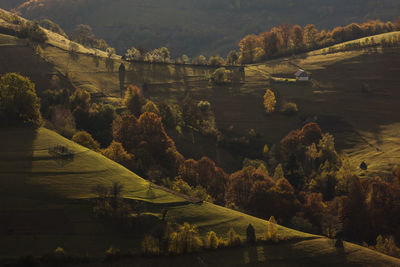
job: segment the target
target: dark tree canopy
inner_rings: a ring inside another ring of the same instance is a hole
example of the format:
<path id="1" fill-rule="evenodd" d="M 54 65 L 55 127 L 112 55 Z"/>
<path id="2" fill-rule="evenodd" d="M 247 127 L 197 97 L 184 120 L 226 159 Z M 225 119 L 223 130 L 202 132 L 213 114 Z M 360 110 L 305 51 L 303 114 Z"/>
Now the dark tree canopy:
<path id="1" fill-rule="evenodd" d="M 3 124 L 0 126 L 23 125 L 32 125 L 37 126 L 41 123 L 40 104 L 40 100 L 36 94 L 35 85 L 27 78 L 15 73 L 9 73 L 4 75 L 0 79 L 0 120 Z"/>

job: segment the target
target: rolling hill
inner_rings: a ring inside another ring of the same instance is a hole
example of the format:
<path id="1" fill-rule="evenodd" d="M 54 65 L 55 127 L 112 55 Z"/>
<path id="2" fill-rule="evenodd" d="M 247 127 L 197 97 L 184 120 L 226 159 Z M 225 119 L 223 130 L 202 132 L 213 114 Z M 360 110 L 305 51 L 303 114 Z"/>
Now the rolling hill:
<path id="1" fill-rule="evenodd" d="M 19 5 L 15 2 L 13 7 L 24 16 L 31 19 L 49 18 L 59 24 L 69 32 L 78 24 L 84 23 L 92 26 L 96 35 L 104 39 L 116 48 L 121 55 L 130 46 L 152 48 L 167 46 L 176 57 L 187 53 L 191 58 L 202 53 L 208 56 L 219 53 L 225 56 L 231 49 L 235 49 L 239 40 L 248 34 L 261 32 L 285 22 L 303 25 L 312 23 L 326 29 L 354 22 L 360 22 L 371 19 L 391 20 L 398 16 L 397 11 L 400 7 L 398 1 L 392 0 L 379 1 L 371 0 L 365 1 L 355 0 L 317 1 L 313 0 L 295 1 L 291 0 L 275 1 L 254 0 L 250 1 L 238 0 L 177 0 L 167 1 L 153 0 L 149 1 L 134 0 L 112 1 L 102 0 L 76 1 L 54 0 L 35 0 Z M 0 8 L 10 7 L 10 3 L 6 1 Z"/>
<path id="2" fill-rule="evenodd" d="M 268 226 L 266 221 L 208 203 L 194 204 L 180 197 L 157 188 L 149 189 L 148 182 L 103 156 L 74 143 L 49 130 L 43 128 L 35 129 L 0 129 L 0 159 L 0 204 L 0 249 L 0 262 L 4 262 L 13 257 L 30 254 L 38 256 L 61 246 L 72 255 L 87 255 L 94 258 L 101 257 L 109 246 L 114 245 L 126 253 L 129 249 L 134 252 L 139 252 L 142 235 L 151 231 L 152 221 L 126 233 L 123 228 L 114 226 L 94 218 L 91 214 L 90 198 L 94 196 L 91 188 L 97 184 L 110 185 L 114 180 L 124 184 L 123 197 L 127 199 L 135 199 L 146 204 L 146 212 L 153 221 L 161 220 L 161 208 L 169 208 L 168 220 L 178 223 L 188 222 L 197 226 L 202 236 L 208 231 L 213 230 L 224 236 L 231 226 L 244 238 L 247 224 L 251 222 L 260 236 Z M 201 252 L 194 263 L 199 264 L 205 260 L 212 267 L 227 261 L 235 265 L 250 263 L 279 263 L 285 266 L 300 262 L 306 264 L 360 264 L 364 266 L 375 265 L 395 266 L 400 264 L 400 260 L 346 242 L 343 250 L 335 249 L 332 241 L 321 237 L 300 232 L 279 226 L 278 234 L 288 240 L 281 244 L 229 249 L 218 252 Z M 73 160 L 61 159 L 48 152 L 50 147 L 61 145 L 74 152 Z M 166 261 L 166 258 L 153 259 L 135 258 L 135 263 L 150 264 L 156 265 Z M 176 258 L 180 267 L 194 258 L 190 255 Z M 153 190 L 152 194 L 148 194 L 148 190 Z M 128 263 L 120 262 L 121 266 Z"/>
<path id="3" fill-rule="evenodd" d="M 267 221 L 205 202 L 195 204 L 189 199 L 157 187 L 150 187 L 149 182 L 99 154 L 74 143 L 47 129 L 34 129 L 0 129 L 0 265 L 12 258 L 30 254 L 40 256 L 61 246 L 72 255 L 95 257 L 94 267 L 103 264 L 99 261 L 111 244 L 121 249 L 122 253 L 139 252 L 141 239 L 162 219 L 162 209 L 168 209 L 168 220 L 181 224 L 187 222 L 197 226 L 202 237 L 211 229 L 224 237 L 231 226 L 244 238 L 247 225 L 251 223 L 259 236 L 266 231 Z M 142 63 L 128 64 L 127 83 L 148 84 L 147 98 L 177 103 L 187 93 L 195 100 L 207 100 L 211 102 L 219 128 L 226 128 L 233 124 L 235 133 L 242 135 L 253 129 L 260 134 L 259 144 L 277 142 L 291 130 L 302 125 L 307 118 L 315 118 L 324 130 L 334 134 L 339 148 L 348 154 L 356 167 L 360 160 L 366 158 L 370 168 L 364 175 L 369 176 L 389 171 L 399 153 L 392 145 L 399 144 L 397 115 L 398 111 L 398 49 L 365 49 L 328 53 L 323 50 L 245 67 L 246 78 L 237 84 L 216 86 L 209 83 L 209 75 L 216 68 Z M 120 104 L 117 66 L 123 61 L 117 56 L 113 57 L 113 70 L 106 67 L 106 54 L 82 47 L 72 55 L 68 49 L 68 40 L 49 32 L 49 41 L 35 52 L 25 40 L 4 34 L 0 34 L 0 74 L 13 71 L 29 76 L 37 85 L 38 92 L 51 88 L 81 87 L 93 93 L 104 93 L 100 100 Z M 278 226 L 279 235 L 288 240 L 277 245 L 248 246 L 215 251 L 205 251 L 198 254 L 174 257 L 174 264 L 182 267 L 191 264 L 195 266 L 254 265 L 294 266 L 298 265 L 349 266 L 400 266 L 400 261 L 360 246 L 345 242 L 344 249 L 336 249 L 332 240 Z M 124 184 L 123 197 L 133 205 L 140 203 L 145 207 L 146 221 L 137 223 L 133 231 L 98 220 L 92 214 L 93 186 L 100 185 L 110 186 L 114 180 Z M 191 139 L 184 135 L 175 139 L 179 150 L 187 157 L 205 154 L 217 159 L 218 164 L 239 168 L 242 159 L 230 152 L 217 147 L 215 142 L 194 134 Z M 288 117 L 278 113 L 271 116 L 265 116 L 261 99 L 267 86 L 277 93 L 279 101 L 295 101 L 301 110 L 296 116 Z M 301 66 L 312 76 L 312 83 L 274 83 L 271 78 L 290 76 Z M 114 266 L 139 265 L 165 265 L 170 258 L 161 257 L 152 259 L 138 257 L 119 262 Z M 74 151 L 73 159 L 60 158 L 51 153 L 51 148 L 60 145 Z M 386 159 L 388 164 L 377 164 Z M 363 90 L 365 82 L 369 90 Z"/>
<path id="4" fill-rule="evenodd" d="M 194 101 L 206 100 L 211 103 L 218 129 L 231 129 L 236 136 L 246 136 L 251 128 L 260 135 L 256 141 L 260 148 L 265 144 L 271 145 L 278 142 L 293 129 L 301 127 L 305 121 L 312 119 L 317 121 L 325 132 L 329 132 L 334 135 L 337 149 L 350 157 L 356 170 L 363 160 L 369 165 L 368 172 L 358 170 L 361 175 L 369 177 L 391 173 L 394 166 L 398 165 L 399 151 L 396 147 L 400 141 L 397 137 L 398 123 L 396 115 L 399 111 L 398 92 L 398 74 L 399 48 L 372 47 L 360 49 L 341 50 L 346 44 L 334 45 L 335 50 L 327 48 L 295 56 L 245 66 L 245 78 L 239 83 L 221 86 L 215 86 L 209 82 L 209 77 L 216 67 L 181 65 L 151 64 L 138 62 L 126 63 L 127 71 L 125 84 L 147 85 L 146 98 L 158 102 L 178 103 L 188 94 Z M 107 59 L 105 53 L 80 46 L 78 51 L 73 58 L 68 49 L 68 40 L 57 34 L 49 32 L 49 42 L 43 46 L 40 55 L 34 54 L 32 48 L 26 45 L 26 41 L 7 35 L 0 35 L 0 73 L 17 72 L 30 77 L 36 84 L 38 92 L 51 88 L 82 88 L 94 93 L 102 93 L 102 97 L 97 100 L 121 105 L 118 66 L 122 62 L 118 56 L 113 56 L 113 70 L 107 68 Z M 181 136 L 172 129 L 168 133 L 175 141 L 179 150 L 187 158 L 199 158 L 205 154 L 215 161 L 227 171 L 234 171 L 241 167 L 243 158 L 216 143 L 215 139 L 202 136 L 194 131 Z M 295 116 L 286 116 L 278 113 L 271 116 L 265 116 L 262 100 L 266 88 L 272 88 L 278 96 L 278 110 L 285 101 L 295 102 L 299 108 L 299 113 Z M 303 68 L 311 75 L 312 83 L 271 83 L 271 77 L 291 77 L 299 68 Z M 399 31 L 374 36 L 375 41 L 392 36 L 399 36 Z M 349 42 L 365 42 L 366 38 Z"/>

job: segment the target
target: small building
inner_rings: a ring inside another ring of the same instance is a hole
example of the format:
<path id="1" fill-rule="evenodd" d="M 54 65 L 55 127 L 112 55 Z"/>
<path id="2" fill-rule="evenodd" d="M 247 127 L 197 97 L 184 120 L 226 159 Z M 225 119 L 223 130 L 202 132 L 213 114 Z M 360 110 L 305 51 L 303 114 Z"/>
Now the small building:
<path id="1" fill-rule="evenodd" d="M 301 69 L 300 69 L 294 74 L 296 79 L 296 80 L 301 81 L 308 81 L 309 79 L 309 77 L 305 71 Z"/>

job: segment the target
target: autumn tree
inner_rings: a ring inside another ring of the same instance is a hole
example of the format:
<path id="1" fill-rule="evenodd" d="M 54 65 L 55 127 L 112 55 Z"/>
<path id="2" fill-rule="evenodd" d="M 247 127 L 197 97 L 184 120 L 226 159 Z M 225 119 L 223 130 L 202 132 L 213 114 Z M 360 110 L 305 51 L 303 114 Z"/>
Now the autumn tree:
<path id="1" fill-rule="evenodd" d="M 211 159 L 206 157 L 202 157 L 197 163 L 197 167 L 199 178 L 200 183 L 215 200 L 216 204 L 220 204 L 224 203 L 227 180 L 228 179 L 227 175 L 222 168 L 219 168 Z"/>
<path id="2" fill-rule="evenodd" d="M 70 98 L 71 111 L 72 110 L 73 111 L 77 108 L 79 107 L 86 112 L 90 112 L 89 111 L 91 104 L 91 98 L 90 93 L 83 89 L 77 88 L 73 94 Z"/>
<path id="3" fill-rule="evenodd" d="M 101 146 L 105 146 L 109 145 L 112 140 L 112 124 L 117 115 L 114 106 L 107 104 L 100 103 L 96 104 L 92 104 L 89 113 L 87 124 L 81 125 L 83 129 L 90 133 L 101 145 Z"/>
<path id="4" fill-rule="evenodd" d="M 253 35 L 248 35 L 241 40 L 239 44 L 241 54 L 240 57 L 239 61 L 243 64 L 252 63 L 254 59 L 255 51 L 256 46 L 257 48 L 258 39 L 256 35 L 252 34 Z"/>
<path id="5" fill-rule="evenodd" d="M 205 247 L 209 249 L 216 249 L 222 245 L 223 245 L 223 240 L 217 236 L 217 234 L 213 231 L 211 231 L 207 233 L 206 238 Z"/>
<path id="6" fill-rule="evenodd" d="M 102 154 L 108 158 L 126 167 L 130 167 L 129 166 L 131 159 L 132 161 L 133 155 L 128 153 L 124 148 L 121 143 L 115 141 L 111 141 L 113 142 L 105 149 L 101 151 Z"/>
<path id="7" fill-rule="evenodd" d="M 154 157 L 158 157 L 165 154 L 166 150 L 171 147 L 175 148 L 174 141 L 167 135 L 163 126 L 161 117 L 157 116 L 156 114 L 152 113 L 145 112 L 139 117 L 138 122 L 140 128 L 141 134 L 141 139 L 140 137 L 141 142 L 146 142 L 142 145 L 145 145 L 150 152 Z"/>
<path id="8" fill-rule="evenodd" d="M 40 100 L 36 94 L 35 85 L 27 78 L 15 73 L 8 73 L 0 77 L 0 114 L 1 126 L 20 125 L 20 124 L 37 126 L 41 123 L 40 104 Z"/>
<path id="9" fill-rule="evenodd" d="M 274 185 L 274 181 L 261 170 L 256 169 L 253 167 L 246 167 L 230 175 L 227 185 L 226 200 L 229 205 L 231 203 L 242 209 L 247 210 L 251 207 L 251 203 L 265 203 L 263 197 L 263 192 L 269 189 Z"/>
<path id="10" fill-rule="evenodd" d="M 201 55 L 200 56 L 193 58 L 192 63 L 198 65 L 207 65 L 207 60 L 205 56 Z"/>
<path id="11" fill-rule="evenodd" d="M 162 47 L 160 52 L 162 59 L 164 63 L 168 63 L 170 60 L 170 52 L 167 47 Z"/>
<path id="12" fill-rule="evenodd" d="M 395 19 L 394 24 L 397 30 L 400 30 L 400 16 L 399 16 Z"/>
<path id="13" fill-rule="evenodd" d="M 141 108 L 144 101 L 143 97 L 142 96 L 141 91 L 139 87 L 135 85 L 129 85 L 125 92 L 124 103 L 131 113 L 136 116 L 139 116 L 141 112 Z"/>
<path id="14" fill-rule="evenodd" d="M 283 23 L 285 24 L 281 24 L 278 29 L 279 29 L 280 34 L 283 42 L 283 45 L 286 49 L 289 45 L 290 37 L 291 33 L 292 25 L 288 23 Z"/>
<path id="15" fill-rule="evenodd" d="M 147 101 L 145 105 L 142 106 L 142 109 L 141 109 L 143 113 L 147 112 L 151 112 L 155 114 L 160 115 L 160 111 L 156 104 L 152 101 Z"/>
<path id="16" fill-rule="evenodd" d="M 76 133 L 75 133 L 71 140 L 92 150 L 97 151 L 98 151 L 100 147 L 98 142 L 95 140 L 93 138 L 88 132 L 84 131 L 80 131 Z"/>
<path id="17" fill-rule="evenodd" d="M 311 193 L 306 196 L 305 202 L 301 208 L 301 214 L 306 218 L 315 226 L 319 228 L 321 227 L 323 216 L 326 211 L 327 206 L 326 205 L 323 201 L 322 194 L 318 193 Z"/>
<path id="18" fill-rule="evenodd" d="M 279 32 L 277 28 L 275 28 L 271 30 L 271 31 L 263 33 L 260 36 L 260 42 L 265 53 L 268 58 L 275 56 L 281 47 L 281 43 L 283 42 L 280 38 Z"/>
<path id="19" fill-rule="evenodd" d="M 337 43 L 343 42 L 345 38 L 344 32 L 344 28 L 342 27 L 337 27 L 333 29 L 331 33 L 333 40 Z"/>
<path id="20" fill-rule="evenodd" d="M 269 114 L 275 111 L 275 107 L 277 102 L 276 99 L 275 94 L 269 89 L 268 88 L 264 96 L 264 106 L 266 110 L 267 113 Z"/>
<path id="21" fill-rule="evenodd" d="M 304 145 L 310 145 L 313 143 L 318 143 L 319 141 L 322 137 L 323 136 L 322 133 L 321 129 L 317 123 L 306 123 L 302 128 L 299 133 L 298 132 L 300 138 Z"/>
<path id="22" fill-rule="evenodd" d="M 134 47 L 132 47 L 126 50 L 125 56 L 127 60 L 139 61 L 143 59 L 142 52 L 141 54 L 140 50 Z"/>
<path id="23" fill-rule="evenodd" d="M 192 186 L 197 186 L 199 185 L 205 188 L 210 195 L 215 199 L 215 202 L 220 204 L 224 203 L 227 179 L 227 175 L 221 168 L 217 167 L 215 163 L 210 159 L 206 157 L 202 157 L 198 162 L 192 159 L 185 160 L 181 165 L 178 172 L 178 177 L 188 182 Z"/>
<path id="24" fill-rule="evenodd" d="M 284 172 L 282 166 L 282 164 L 278 164 L 276 168 L 275 167 L 274 175 L 275 176 L 273 176 L 275 180 L 277 180 L 283 177 L 284 177 Z"/>
<path id="25" fill-rule="evenodd" d="M 230 228 L 227 234 L 227 245 L 231 247 L 235 247 L 241 245 L 242 242 L 240 237 L 233 228 Z"/>
<path id="26" fill-rule="evenodd" d="M 91 47 L 103 50 L 105 50 L 108 48 L 108 44 L 102 39 L 96 39 L 92 29 L 89 25 L 83 24 L 78 24 L 72 32 L 70 36 L 71 40 L 79 43 L 85 46 Z"/>
<path id="27" fill-rule="evenodd" d="M 130 152 L 134 150 L 140 141 L 140 132 L 139 125 L 137 119 L 134 115 L 129 114 L 125 114 L 118 117 L 114 120 L 113 125 L 113 136 L 115 141 L 121 143 L 126 150 Z"/>
<path id="28" fill-rule="evenodd" d="M 174 254 L 178 254 L 191 253 L 199 251 L 202 247 L 203 243 L 196 227 L 185 222 L 184 225 L 179 227 L 179 229 L 177 232 L 173 232 L 170 236 L 170 240 L 169 253 Z"/>
<path id="29" fill-rule="evenodd" d="M 352 23 L 343 28 L 343 40 L 346 41 L 357 39 L 362 37 L 364 34 L 360 26 L 356 23 Z"/>
<path id="30" fill-rule="evenodd" d="M 307 47 L 311 48 L 315 47 L 317 40 L 318 35 L 318 31 L 315 25 L 313 24 L 309 24 L 305 26 L 304 31 L 304 40 Z"/>
<path id="31" fill-rule="evenodd" d="M 295 25 L 291 30 L 291 38 L 293 45 L 295 49 L 301 48 L 303 46 L 304 42 L 303 30 L 301 26 L 297 25 Z"/>
<path id="32" fill-rule="evenodd" d="M 89 124 L 90 118 L 91 98 L 90 93 L 85 90 L 79 88 L 75 90 L 75 92 L 71 95 L 70 100 L 70 105 L 72 112 L 73 115 L 75 119 L 77 129 L 87 129 L 87 125 Z"/>

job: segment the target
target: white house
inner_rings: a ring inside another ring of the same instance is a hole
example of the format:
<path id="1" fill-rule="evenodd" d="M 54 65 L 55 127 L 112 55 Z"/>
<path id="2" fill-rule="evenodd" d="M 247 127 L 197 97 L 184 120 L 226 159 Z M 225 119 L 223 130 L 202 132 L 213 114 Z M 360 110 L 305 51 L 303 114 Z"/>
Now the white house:
<path id="1" fill-rule="evenodd" d="M 308 81 L 309 79 L 309 77 L 305 71 L 301 69 L 300 69 L 294 74 L 296 78 L 296 80 L 301 81 Z"/>

